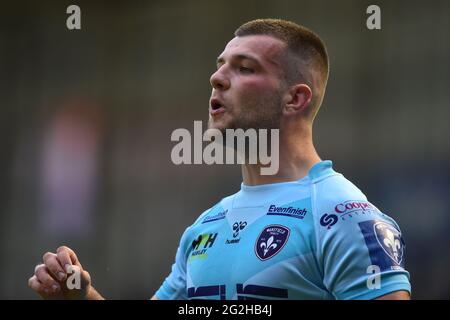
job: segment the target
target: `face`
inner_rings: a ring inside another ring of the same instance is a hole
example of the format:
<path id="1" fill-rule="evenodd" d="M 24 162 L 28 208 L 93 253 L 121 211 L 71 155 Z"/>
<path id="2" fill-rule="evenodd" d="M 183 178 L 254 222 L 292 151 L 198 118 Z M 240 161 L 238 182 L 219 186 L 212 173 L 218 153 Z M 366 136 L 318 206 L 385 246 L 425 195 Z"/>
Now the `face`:
<path id="1" fill-rule="evenodd" d="M 236 37 L 231 40 L 217 59 L 217 69 L 210 79 L 212 90 L 210 101 L 208 127 L 221 130 L 241 128 L 245 130 L 249 128 L 259 129 L 264 128 L 279 128 L 282 111 L 282 95 L 284 83 L 284 75 L 282 71 L 282 54 L 286 46 L 282 41 L 272 37 L 263 35 Z"/>

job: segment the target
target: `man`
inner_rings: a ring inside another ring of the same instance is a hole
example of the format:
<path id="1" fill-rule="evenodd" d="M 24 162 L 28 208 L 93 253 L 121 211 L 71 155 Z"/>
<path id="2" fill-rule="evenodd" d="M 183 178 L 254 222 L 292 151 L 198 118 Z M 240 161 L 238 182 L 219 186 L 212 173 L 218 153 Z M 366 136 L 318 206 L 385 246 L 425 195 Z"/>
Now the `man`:
<path id="1" fill-rule="evenodd" d="M 260 175 L 260 164 L 242 164 L 243 183 L 239 192 L 223 199 L 213 207 L 205 211 L 183 234 L 171 272 L 152 299 L 410 299 L 409 273 L 404 269 L 404 245 L 398 225 L 369 202 L 360 190 L 340 174 L 333 170 L 331 161 L 322 161 L 315 150 L 312 139 L 312 125 L 323 99 L 328 77 L 328 58 L 325 46 L 318 36 L 306 28 L 284 20 L 264 19 L 251 21 L 239 27 L 217 60 L 217 70 L 211 77 L 212 93 L 210 101 L 209 127 L 223 131 L 227 129 L 272 128 L 279 129 L 279 171 L 274 175 Z M 44 254 L 44 263 L 36 267 L 35 274 L 29 281 L 30 287 L 45 297 L 102 299 L 92 286 L 89 274 L 83 269 L 74 252 L 66 247 L 60 247 L 57 252 Z M 72 265 L 82 273 L 82 289 L 69 291 L 64 284 L 67 275 L 63 268 Z"/>

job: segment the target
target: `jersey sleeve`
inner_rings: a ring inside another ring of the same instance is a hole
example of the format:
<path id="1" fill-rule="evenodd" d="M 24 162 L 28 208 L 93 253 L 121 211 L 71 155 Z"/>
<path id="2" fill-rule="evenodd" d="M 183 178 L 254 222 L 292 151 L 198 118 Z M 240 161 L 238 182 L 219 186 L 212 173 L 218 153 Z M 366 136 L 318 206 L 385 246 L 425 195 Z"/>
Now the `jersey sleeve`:
<path id="1" fill-rule="evenodd" d="M 183 234 L 181 238 L 179 246 L 177 249 L 175 257 L 175 261 L 172 266 L 171 271 L 155 294 L 159 300 L 183 300 L 187 299 L 186 276 L 186 263 L 187 241 L 188 234 L 190 228 L 188 227 Z"/>
<path id="2" fill-rule="evenodd" d="M 180 242 L 175 255 L 175 261 L 172 266 L 171 271 L 155 294 L 156 297 L 160 300 L 185 300 L 188 298 L 187 293 L 187 258 L 190 252 L 190 248 L 191 244 L 189 236 L 192 229 L 215 207 L 212 207 L 204 211 L 197 219 L 194 223 L 185 230 L 180 240 Z"/>
<path id="3" fill-rule="evenodd" d="M 352 184 L 347 179 L 337 177 L 335 181 L 316 185 L 314 198 L 316 222 L 316 231 L 318 246 L 318 259 L 321 263 L 323 274 L 323 282 L 328 291 L 337 299 L 373 299 L 396 291 L 403 290 L 411 293 L 411 286 L 409 280 L 409 274 L 405 269 L 405 244 L 399 227 L 394 220 L 381 212 Z"/>

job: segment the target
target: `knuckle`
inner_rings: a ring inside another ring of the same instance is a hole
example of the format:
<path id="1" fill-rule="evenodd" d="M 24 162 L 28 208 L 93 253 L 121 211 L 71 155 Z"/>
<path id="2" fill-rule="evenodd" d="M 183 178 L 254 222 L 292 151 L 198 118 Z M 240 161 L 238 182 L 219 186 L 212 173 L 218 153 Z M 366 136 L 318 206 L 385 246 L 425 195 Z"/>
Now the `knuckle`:
<path id="1" fill-rule="evenodd" d="M 30 285 L 30 288 L 35 291 L 39 292 L 40 291 L 42 287 L 36 282 L 32 282 Z"/>
<path id="2" fill-rule="evenodd" d="M 42 281 L 46 279 L 46 272 L 41 269 L 40 269 L 35 273 L 37 274 L 35 274 L 38 280 L 42 282 Z"/>
<path id="3" fill-rule="evenodd" d="M 82 273 L 84 281 L 88 283 L 92 282 L 91 281 L 91 277 L 89 273 L 86 271 L 84 269 Z"/>
<path id="4" fill-rule="evenodd" d="M 42 258 L 44 261 L 53 253 L 50 252 L 46 252 L 42 257 Z"/>
<path id="5" fill-rule="evenodd" d="M 32 288 L 35 280 L 35 276 L 33 276 L 29 278 L 28 281 L 28 285 L 31 289 Z"/>
<path id="6" fill-rule="evenodd" d="M 56 256 L 51 256 L 53 257 L 49 257 L 44 263 L 47 268 L 51 270 L 53 270 L 55 269 L 57 265 L 57 261 Z"/>
<path id="7" fill-rule="evenodd" d="M 53 281 L 52 277 L 48 274 L 47 270 L 43 268 L 41 268 L 37 270 L 36 277 L 39 281 L 45 285 L 48 285 L 52 283 Z"/>
<path id="8" fill-rule="evenodd" d="M 43 260 L 45 261 L 49 259 L 54 256 L 55 256 L 55 254 L 51 252 L 46 252 L 43 256 Z"/>
<path id="9" fill-rule="evenodd" d="M 45 267 L 45 265 L 43 264 L 38 264 L 37 266 L 36 264 L 35 271 L 34 269 L 35 275 L 36 275 L 41 272 L 42 272 L 42 271 Z"/>
<path id="10" fill-rule="evenodd" d="M 59 247 L 58 246 L 57 251 L 58 253 L 62 251 L 64 251 L 68 250 L 68 247 L 64 245 Z"/>
<path id="11" fill-rule="evenodd" d="M 47 274 L 43 275 L 43 276 L 39 278 L 40 282 L 45 286 L 51 286 L 54 282 L 54 280 Z"/>

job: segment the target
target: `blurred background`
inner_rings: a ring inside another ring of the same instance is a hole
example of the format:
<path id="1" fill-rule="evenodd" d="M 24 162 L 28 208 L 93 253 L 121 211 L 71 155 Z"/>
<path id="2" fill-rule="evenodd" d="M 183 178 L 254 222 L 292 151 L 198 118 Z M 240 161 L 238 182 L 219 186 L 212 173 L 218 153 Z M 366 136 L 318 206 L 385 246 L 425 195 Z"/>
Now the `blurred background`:
<path id="1" fill-rule="evenodd" d="M 450 232 L 449 198 L 450 192 L 450 92 L 450 2 L 445 0 L 428 2 L 396 1 L 248 0 L 210 1 L 20 1 L 2 3 L 0 22 L 0 299 L 34 299 L 38 296 L 27 287 L 27 281 L 43 254 L 65 244 L 74 249 L 83 265 L 91 274 L 95 287 L 108 299 L 146 299 L 152 296 L 169 272 L 181 234 L 204 210 L 240 188 L 241 175 L 239 166 L 173 165 L 170 158 L 172 130 L 185 127 L 192 132 L 194 119 L 206 121 L 210 91 L 209 78 L 215 67 L 215 60 L 240 24 L 255 18 L 283 18 L 300 23 L 316 31 L 327 44 L 331 61 L 331 71 L 327 94 L 315 125 L 315 144 L 322 158 L 333 160 L 335 168 L 362 189 L 373 203 L 395 219 L 401 226 L 407 246 L 407 268 L 411 274 L 414 299 L 450 299 Z M 68 30 L 66 9 L 71 3 L 81 7 L 81 30 Z M 372 3 L 381 7 L 381 30 L 368 30 L 366 9 Z"/>

